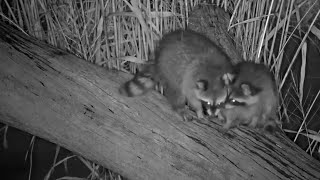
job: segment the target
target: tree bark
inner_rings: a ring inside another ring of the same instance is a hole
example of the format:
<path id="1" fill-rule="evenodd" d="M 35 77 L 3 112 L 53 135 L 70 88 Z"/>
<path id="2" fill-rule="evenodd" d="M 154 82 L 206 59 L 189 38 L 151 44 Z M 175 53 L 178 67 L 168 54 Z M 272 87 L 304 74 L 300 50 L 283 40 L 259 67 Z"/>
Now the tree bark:
<path id="1" fill-rule="evenodd" d="M 320 179 L 320 163 L 308 155 L 280 133 L 274 135 L 263 135 L 256 131 L 245 128 L 235 129 L 226 134 L 221 133 L 221 126 L 213 121 L 204 121 L 182 122 L 175 113 L 170 110 L 170 106 L 160 94 L 153 92 L 138 98 L 127 98 L 118 94 L 118 86 L 133 76 L 121 72 L 109 70 L 99 67 L 23 34 L 0 22 L 0 120 L 10 125 L 55 143 L 108 168 L 130 179 L 273 179 Z"/>
<path id="2" fill-rule="evenodd" d="M 200 4 L 194 8 L 190 14 L 188 28 L 206 35 L 208 37 L 220 47 L 228 56 L 233 64 L 243 61 L 240 52 L 242 53 L 242 48 L 238 45 L 240 44 L 236 42 L 231 38 L 232 34 L 227 30 L 230 19 L 229 15 L 221 8 L 216 6 L 212 4 Z"/>

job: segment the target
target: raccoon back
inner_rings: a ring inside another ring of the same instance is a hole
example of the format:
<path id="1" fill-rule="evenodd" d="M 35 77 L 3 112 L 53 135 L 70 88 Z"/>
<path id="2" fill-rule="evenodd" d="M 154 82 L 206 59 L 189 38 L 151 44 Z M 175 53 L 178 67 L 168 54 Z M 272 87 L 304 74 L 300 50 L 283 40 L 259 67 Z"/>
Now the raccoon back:
<path id="1" fill-rule="evenodd" d="M 154 64 L 145 68 L 145 70 L 138 74 L 131 80 L 125 83 L 120 89 L 120 93 L 127 96 L 137 96 L 145 93 L 154 87 L 155 82 L 159 82 L 164 88 L 166 95 L 166 88 L 172 94 L 166 97 L 168 98 L 177 96 L 177 98 L 172 98 L 173 100 L 169 103 L 173 104 L 175 100 L 182 101 L 177 104 L 179 107 L 183 102 L 184 97 L 190 100 L 196 94 L 192 94 L 192 89 L 196 87 L 196 82 L 203 79 L 208 81 L 211 89 L 220 89 L 220 83 L 216 83 L 224 72 L 231 72 L 231 63 L 227 55 L 207 37 L 192 31 L 178 30 L 167 34 L 161 39 L 155 53 L 155 57 Z"/>
<path id="2" fill-rule="evenodd" d="M 160 42 L 159 47 L 156 53 L 156 62 L 157 76 L 161 83 L 173 87 L 178 90 L 182 91 L 183 88 L 189 88 L 182 85 L 185 80 L 192 82 L 193 84 L 198 79 L 203 77 L 213 79 L 217 76 L 219 76 L 222 72 L 231 70 L 231 63 L 228 57 L 219 47 L 206 37 L 198 33 L 187 30 L 178 30 L 164 36 Z"/>

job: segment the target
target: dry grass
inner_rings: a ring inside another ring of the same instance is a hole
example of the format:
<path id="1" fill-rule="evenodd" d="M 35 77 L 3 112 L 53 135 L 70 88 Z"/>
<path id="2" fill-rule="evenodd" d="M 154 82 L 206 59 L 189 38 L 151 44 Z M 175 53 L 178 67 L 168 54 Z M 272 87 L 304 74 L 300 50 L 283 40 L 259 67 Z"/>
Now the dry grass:
<path id="1" fill-rule="evenodd" d="M 9 22 L 28 34 L 43 40 L 53 45 L 67 50 L 89 61 L 105 67 L 135 73 L 138 66 L 152 59 L 156 43 L 161 37 L 163 33 L 176 29 L 186 27 L 189 13 L 200 1 L 194 0 L 161 1 L 157 0 L 119 0 L 104 0 L 98 1 L 90 0 L 11 0 L 1 0 L 0 13 L 2 19 Z M 297 116 L 301 121 L 301 125 L 298 131 L 286 130 L 285 131 L 310 138 L 310 145 L 307 151 L 311 154 L 315 151 L 316 145 L 319 141 L 319 133 L 307 129 L 306 122 L 316 107 L 315 103 L 320 92 L 315 96 L 314 101 L 307 106 L 305 104 L 308 94 L 304 93 L 307 60 L 306 55 L 308 44 L 307 40 L 310 32 L 320 38 L 320 31 L 313 25 L 319 16 L 320 10 L 315 9 L 317 1 L 297 1 L 297 5 L 291 0 L 280 1 L 270 0 L 259 0 L 255 1 L 241 0 L 212 0 L 206 2 L 215 4 L 232 12 L 229 28 L 233 30 L 235 40 L 243 49 L 243 59 L 264 63 L 268 65 L 274 73 L 281 96 L 282 105 L 280 118 L 289 120 L 291 116 Z M 283 59 L 285 47 L 291 40 L 295 40 L 300 44 L 289 64 L 285 63 Z M 94 179 L 100 175 L 97 171 L 97 165 L 80 158 L 82 162 L 93 172 L 86 178 Z M 57 162 L 55 157 L 54 163 L 46 178 L 49 179 L 55 167 L 65 162 L 70 158 L 79 158 L 71 156 Z M 293 66 L 301 52 L 302 56 L 300 71 L 294 71 Z M 302 24 L 310 15 L 311 11 L 316 12 L 308 28 Z M 294 104 L 299 113 L 295 114 L 289 111 L 287 107 L 290 103 Z M 311 2 L 313 3 L 305 13 L 300 15 L 301 9 Z M 57 155 L 60 149 L 57 148 Z M 120 179 L 117 175 L 115 179 Z M 60 178 L 67 179 L 72 177 Z"/>

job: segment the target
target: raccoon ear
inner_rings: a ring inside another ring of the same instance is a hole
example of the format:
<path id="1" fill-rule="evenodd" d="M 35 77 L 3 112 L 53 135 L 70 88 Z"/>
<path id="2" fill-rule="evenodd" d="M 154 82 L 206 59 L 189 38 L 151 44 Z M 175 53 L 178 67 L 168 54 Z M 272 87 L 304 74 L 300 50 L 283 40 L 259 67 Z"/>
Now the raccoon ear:
<path id="1" fill-rule="evenodd" d="M 242 83 L 240 87 L 241 87 L 242 90 L 245 95 L 249 95 L 253 96 L 261 92 L 262 90 L 263 89 L 252 85 L 250 83 L 244 82 L 246 83 Z"/>
<path id="2" fill-rule="evenodd" d="M 235 74 L 231 73 L 225 73 L 227 74 L 223 74 L 222 77 L 222 81 L 223 81 L 225 85 L 230 85 L 233 81 L 235 78 Z"/>
<path id="3" fill-rule="evenodd" d="M 198 89 L 204 91 L 206 91 L 208 88 L 208 81 L 206 80 L 198 80 L 196 83 L 197 90 Z"/>
<path id="4" fill-rule="evenodd" d="M 244 95 L 248 96 L 252 95 L 252 92 L 250 86 L 247 84 L 241 84 L 241 86 L 240 86 L 242 90 L 242 91 L 244 94 Z"/>

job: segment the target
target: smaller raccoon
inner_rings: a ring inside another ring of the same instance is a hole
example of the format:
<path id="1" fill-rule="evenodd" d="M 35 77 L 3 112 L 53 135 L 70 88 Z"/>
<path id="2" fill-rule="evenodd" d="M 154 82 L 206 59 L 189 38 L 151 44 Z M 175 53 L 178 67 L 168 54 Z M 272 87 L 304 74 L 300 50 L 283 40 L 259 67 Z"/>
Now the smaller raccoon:
<path id="1" fill-rule="evenodd" d="M 184 120 L 190 120 L 190 115 L 188 118 L 185 108 L 186 102 L 195 110 L 198 118 L 203 118 L 203 103 L 214 105 L 218 102 L 224 101 L 227 95 L 227 91 L 228 77 L 224 75 L 232 72 L 232 66 L 229 58 L 216 44 L 206 37 L 193 31 L 187 30 L 177 30 L 163 36 L 156 51 L 154 63 L 148 66 L 131 80 L 120 87 L 120 94 L 131 97 L 141 95 L 147 92 L 154 87 L 156 82 L 161 84 L 164 89 L 164 94 L 174 110 L 180 114 Z"/>
<path id="2" fill-rule="evenodd" d="M 219 108 L 217 113 L 219 118 L 225 121 L 224 128 L 229 129 L 235 127 L 239 125 L 246 125 L 250 127 L 257 128 L 262 128 L 270 132 L 272 132 L 276 126 L 276 122 L 278 121 L 277 115 L 278 99 L 278 95 L 274 79 L 270 71 L 265 65 L 261 64 L 256 64 L 252 62 L 241 62 L 235 66 L 235 78 L 233 83 L 230 88 L 230 93 L 226 102 Z"/>

